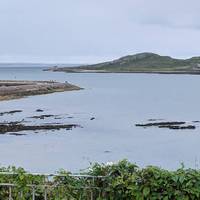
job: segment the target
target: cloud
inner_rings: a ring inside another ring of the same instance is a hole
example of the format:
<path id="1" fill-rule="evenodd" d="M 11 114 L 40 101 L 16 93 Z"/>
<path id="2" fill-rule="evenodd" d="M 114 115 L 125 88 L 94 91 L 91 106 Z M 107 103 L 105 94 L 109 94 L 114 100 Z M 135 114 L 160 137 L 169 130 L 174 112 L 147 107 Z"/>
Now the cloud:
<path id="1" fill-rule="evenodd" d="M 149 26 L 154 26 L 167 27 L 173 29 L 187 29 L 196 30 L 200 30 L 200 24 L 199 22 L 195 23 L 191 21 L 186 23 L 182 23 L 182 21 L 176 21 L 170 20 L 172 21 L 165 19 L 158 19 L 154 18 L 156 19 L 146 19 L 139 22 L 137 23 Z"/>
<path id="2" fill-rule="evenodd" d="M 65 1 L 67 0 L 16 0 L 2 0 L 0 3 L 0 62 L 4 58 L 12 60 L 27 59 L 46 61 L 60 60 L 67 62 L 73 60 L 88 62 L 107 59 L 143 51 L 151 51 L 162 54 L 166 54 L 179 57 L 197 55 L 200 51 L 199 43 L 200 17 L 200 2 L 196 0 L 185 1 L 179 0 L 170 0 L 166 1 L 154 0 L 81 0 Z"/>
<path id="3" fill-rule="evenodd" d="M 138 8 L 138 9 L 135 14 L 138 23 L 140 23 L 144 25 L 168 27 L 173 29 L 174 28 L 196 29 L 198 30 L 200 27 L 200 21 L 198 20 L 200 16 L 199 10 L 200 8 L 200 2 L 196 0 L 186 1 L 182 1 L 178 0 L 172 1 L 173 0 L 164 1 L 152 0 L 147 2 L 147 1 L 142 0 L 137 4 Z"/>

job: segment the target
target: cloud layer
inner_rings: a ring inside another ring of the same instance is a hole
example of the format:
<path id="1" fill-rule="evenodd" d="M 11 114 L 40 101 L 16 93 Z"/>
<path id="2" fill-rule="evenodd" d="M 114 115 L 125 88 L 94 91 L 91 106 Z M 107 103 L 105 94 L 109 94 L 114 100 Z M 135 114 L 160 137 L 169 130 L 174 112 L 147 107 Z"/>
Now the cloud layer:
<path id="1" fill-rule="evenodd" d="M 0 5 L 0 61 L 16 61 L 55 62 L 94 62 L 109 59 L 128 54 L 133 54 L 139 52 L 148 51 L 178 57 L 187 57 L 200 55 L 200 36 L 199 38 L 200 30 L 200 2 L 196 0 L 185 1 L 175 0 L 162 1 L 158 0 L 77 0 L 70 1 L 62 0 L 1 0 Z"/>

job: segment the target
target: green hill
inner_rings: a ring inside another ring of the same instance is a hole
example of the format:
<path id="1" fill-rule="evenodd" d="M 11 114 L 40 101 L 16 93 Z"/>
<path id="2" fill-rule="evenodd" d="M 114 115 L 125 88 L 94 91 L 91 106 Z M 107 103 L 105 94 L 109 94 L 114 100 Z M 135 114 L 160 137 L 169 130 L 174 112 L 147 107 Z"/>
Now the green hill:
<path id="1" fill-rule="evenodd" d="M 188 59 L 177 59 L 167 56 L 161 56 L 157 54 L 151 53 L 139 53 L 141 54 L 129 55 L 109 62 L 105 62 L 91 65 L 87 65 L 75 67 L 66 67 L 58 68 L 56 67 L 51 70 L 56 71 L 75 72 L 80 73 L 86 72 L 117 73 L 121 73 L 119 72 L 126 73 L 168 73 L 195 74 L 200 74 L 200 57 L 195 57 Z"/>

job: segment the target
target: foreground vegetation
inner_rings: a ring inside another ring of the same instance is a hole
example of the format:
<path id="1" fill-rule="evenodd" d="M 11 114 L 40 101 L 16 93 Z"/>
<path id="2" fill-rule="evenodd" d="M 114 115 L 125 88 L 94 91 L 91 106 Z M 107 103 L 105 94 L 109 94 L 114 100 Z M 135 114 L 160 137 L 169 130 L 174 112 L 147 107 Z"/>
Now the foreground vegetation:
<path id="1" fill-rule="evenodd" d="M 44 200 L 44 188 L 47 188 L 46 199 L 59 200 L 91 199 L 104 200 L 157 200 L 161 199 L 166 200 L 195 200 L 200 199 L 200 171 L 192 169 L 184 169 L 183 165 L 180 169 L 173 171 L 169 171 L 150 166 L 143 169 L 138 168 L 135 164 L 132 164 L 125 160 L 115 164 L 95 164 L 85 172 L 91 176 L 86 177 L 82 177 L 71 176 L 71 174 L 63 170 L 59 172 L 59 176 L 56 176 L 48 180 L 45 176 L 39 175 L 31 175 L 26 173 L 23 169 L 9 168 L 1 168 L 1 171 L 12 173 L 9 175 L 0 174 L 0 183 L 12 183 L 16 184 L 16 188 L 12 188 L 12 198 L 18 200 L 27 200 L 32 199 L 32 195 L 33 185 L 36 185 L 35 190 L 35 200 Z M 1 187 L 0 192 L 0 199 L 8 199 L 8 189 L 4 187 Z M 101 176 L 103 177 L 90 178 L 94 176 Z"/>

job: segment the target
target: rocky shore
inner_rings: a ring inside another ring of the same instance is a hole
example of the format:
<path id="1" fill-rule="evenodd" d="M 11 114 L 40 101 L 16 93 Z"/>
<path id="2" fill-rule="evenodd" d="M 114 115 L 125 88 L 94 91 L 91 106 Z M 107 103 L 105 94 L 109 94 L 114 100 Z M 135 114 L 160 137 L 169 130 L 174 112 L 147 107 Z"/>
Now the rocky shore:
<path id="1" fill-rule="evenodd" d="M 77 86 L 67 83 L 68 82 L 63 83 L 52 81 L 18 81 L 4 80 L 0 80 L 0 101 L 3 100 L 7 100 L 21 98 L 27 96 L 36 95 L 47 94 L 57 92 L 69 91 L 76 90 L 80 90 L 81 88 Z"/>

